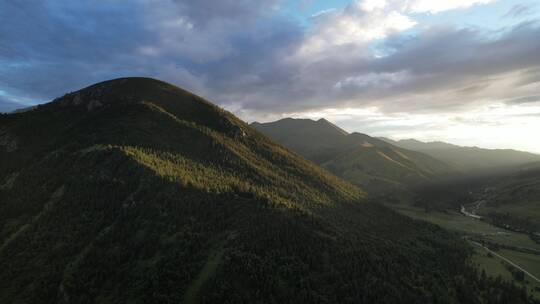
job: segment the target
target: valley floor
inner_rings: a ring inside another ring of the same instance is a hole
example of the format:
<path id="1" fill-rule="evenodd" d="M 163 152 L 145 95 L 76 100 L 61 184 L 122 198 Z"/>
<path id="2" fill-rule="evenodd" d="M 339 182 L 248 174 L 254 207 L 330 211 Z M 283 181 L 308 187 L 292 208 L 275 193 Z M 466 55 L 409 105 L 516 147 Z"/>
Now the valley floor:
<path id="1" fill-rule="evenodd" d="M 500 277 L 506 280 L 512 280 L 520 286 L 524 286 L 531 294 L 540 300 L 540 244 L 530 239 L 525 233 L 518 233 L 494 226 L 482 220 L 454 211 L 447 211 L 443 212 L 435 211 L 426 212 L 424 209 L 408 205 L 401 205 L 389 204 L 388 206 L 399 212 L 412 218 L 427 221 L 459 234 L 469 241 L 474 247 L 475 253 L 472 261 L 481 270 L 485 271 L 486 275 L 494 277 Z M 517 269 L 523 271 L 524 277 L 520 279 Z"/>

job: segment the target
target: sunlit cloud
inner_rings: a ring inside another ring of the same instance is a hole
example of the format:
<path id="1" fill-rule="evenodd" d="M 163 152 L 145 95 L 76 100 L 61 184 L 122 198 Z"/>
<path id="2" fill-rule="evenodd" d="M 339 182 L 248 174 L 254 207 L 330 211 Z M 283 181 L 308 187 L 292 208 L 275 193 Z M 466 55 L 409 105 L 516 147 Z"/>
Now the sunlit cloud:
<path id="1" fill-rule="evenodd" d="M 479 5 L 491 3 L 496 0 L 439 0 L 435 1 L 431 0 L 411 0 L 409 1 L 396 1 L 399 2 L 405 2 L 405 5 L 408 11 L 419 13 L 423 13 L 428 12 L 434 14 L 439 13 L 445 11 L 457 9 L 466 9 L 471 7 L 475 5 Z"/>

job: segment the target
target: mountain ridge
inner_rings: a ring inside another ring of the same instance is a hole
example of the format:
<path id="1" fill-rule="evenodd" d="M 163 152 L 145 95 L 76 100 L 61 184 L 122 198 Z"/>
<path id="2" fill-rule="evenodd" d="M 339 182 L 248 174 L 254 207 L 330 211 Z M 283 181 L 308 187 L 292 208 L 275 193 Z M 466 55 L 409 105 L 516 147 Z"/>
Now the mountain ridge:
<path id="1" fill-rule="evenodd" d="M 451 166 L 428 155 L 398 147 L 380 139 L 356 132 L 350 133 L 335 132 L 333 125 L 320 124 L 321 120 L 297 119 L 286 119 L 263 124 L 257 123 L 252 125 L 278 142 L 329 170 L 329 171 L 369 190 L 374 194 L 389 191 L 393 188 L 404 190 L 419 183 L 426 182 L 437 176 L 444 176 L 458 173 Z"/>
<path id="2" fill-rule="evenodd" d="M 413 139 L 406 139 L 397 141 L 385 138 L 381 139 L 403 148 L 421 152 L 450 163 L 464 171 L 498 169 L 510 169 L 513 167 L 522 165 L 533 162 L 540 161 L 540 154 L 512 149 L 490 149 L 475 147 L 460 146 L 439 141 L 435 142 L 424 142 Z"/>

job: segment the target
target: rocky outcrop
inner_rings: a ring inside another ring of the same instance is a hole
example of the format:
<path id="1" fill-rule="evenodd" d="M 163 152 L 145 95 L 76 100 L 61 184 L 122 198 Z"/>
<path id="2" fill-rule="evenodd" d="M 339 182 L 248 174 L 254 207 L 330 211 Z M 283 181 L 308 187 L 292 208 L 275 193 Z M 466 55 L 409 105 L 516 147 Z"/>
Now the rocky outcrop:
<path id="1" fill-rule="evenodd" d="M 219 124 L 224 131 L 230 136 L 236 139 L 240 139 L 245 137 L 247 136 L 246 132 L 242 129 L 242 127 L 236 124 L 229 119 L 224 117 L 219 120 Z"/>

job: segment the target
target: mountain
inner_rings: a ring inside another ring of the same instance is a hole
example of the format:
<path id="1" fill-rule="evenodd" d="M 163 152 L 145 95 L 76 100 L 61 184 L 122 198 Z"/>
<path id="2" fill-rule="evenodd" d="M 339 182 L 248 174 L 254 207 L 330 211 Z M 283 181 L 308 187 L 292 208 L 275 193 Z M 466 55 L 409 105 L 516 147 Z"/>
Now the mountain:
<path id="1" fill-rule="evenodd" d="M 257 122 L 253 122 L 251 126 L 257 129 L 283 145 L 291 149 L 316 163 L 323 163 L 332 159 L 335 155 L 343 152 L 355 144 L 348 137 L 348 133 L 326 120 L 322 119 L 315 121 L 308 119 L 298 119 L 286 118 L 275 122 L 262 124 Z"/>
<path id="2" fill-rule="evenodd" d="M 252 126 L 288 148 L 313 161 L 337 175 L 365 188 L 369 193 L 386 193 L 394 189 L 405 190 L 409 187 L 428 182 L 437 177 L 453 174 L 457 171 L 449 165 L 430 156 L 422 153 L 401 148 L 382 140 L 358 133 L 350 134 L 324 119 L 316 121 L 307 119 L 295 119 L 287 118 L 276 122 L 266 123 L 253 123 Z"/>
<path id="3" fill-rule="evenodd" d="M 397 141 L 392 140 L 387 138 L 380 138 L 380 139 L 401 147 L 406 149 L 415 150 L 413 151 L 422 150 L 426 150 L 447 149 L 460 148 L 460 146 L 455 145 L 439 141 L 428 142 L 424 142 L 414 139 L 405 139 Z"/>
<path id="4" fill-rule="evenodd" d="M 470 247 L 461 239 L 435 226 L 404 217 L 380 205 L 367 201 L 362 191 L 276 144 L 234 116 L 199 97 L 164 82 L 145 78 L 123 78 L 100 83 L 66 95 L 28 112 L 0 116 L 0 270 L 0 303 L 482 303 L 528 303 L 527 295 L 510 283 L 481 276 L 469 264 Z"/>
<path id="5" fill-rule="evenodd" d="M 464 147 L 441 142 L 423 142 L 412 139 L 408 139 L 396 141 L 384 138 L 382 139 L 387 142 L 406 149 L 417 151 L 424 153 L 453 165 L 465 171 L 470 171 L 492 169 L 506 169 L 519 166 L 528 163 L 540 161 L 540 155 L 508 149 L 486 149 L 475 147 Z"/>

